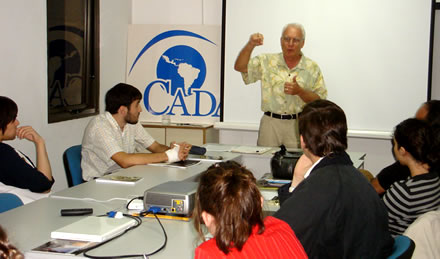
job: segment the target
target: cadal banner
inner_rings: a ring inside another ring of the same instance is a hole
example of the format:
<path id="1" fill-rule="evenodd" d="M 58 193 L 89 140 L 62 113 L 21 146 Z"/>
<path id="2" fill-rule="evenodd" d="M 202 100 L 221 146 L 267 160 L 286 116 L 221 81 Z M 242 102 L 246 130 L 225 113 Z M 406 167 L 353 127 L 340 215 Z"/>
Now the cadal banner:
<path id="1" fill-rule="evenodd" d="M 126 82 L 138 88 L 143 94 L 143 110 L 140 116 L 140 121 L 153 122 L 160 122 L 163 115 L 169 115 L 172 123 L 212 123 L 220 120 L 220 77 L 221 37 L 220 26 L 192 25 L 130 25 L 128 33 L 128 46 Z"/>

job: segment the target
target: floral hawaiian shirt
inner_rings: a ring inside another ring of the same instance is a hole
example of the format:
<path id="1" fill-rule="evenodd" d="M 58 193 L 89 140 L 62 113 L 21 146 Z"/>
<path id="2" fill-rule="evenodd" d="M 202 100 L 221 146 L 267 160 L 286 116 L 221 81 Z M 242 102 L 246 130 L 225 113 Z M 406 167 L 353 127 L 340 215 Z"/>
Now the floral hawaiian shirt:
<path id="1" fill-rule="evenodd" d="M 290 81 L 296 76 L 297 83 L 302 87 L 319 95 L 321 99 L 327 98 L 327 91 L 321 71 L 318 65 L 313 61 L 303 55 L 297 66 L 290 70 L 284 60 L 283 53 L 277 53 L 275 54 L 262 54 L 255 57 L 251 58 L 248 64 L 248 73 L 241 73 L 245 84 L 251 84 L 261 79 L 261 94 L 262 98 L 261 105 L 261 110 L 264 112 L 268 111 L 279 114 L 293 114 L 301 112 L 305 104 L 300 97 L 291 95 L 284 94 L 284 86 L 285 82 Z"/>

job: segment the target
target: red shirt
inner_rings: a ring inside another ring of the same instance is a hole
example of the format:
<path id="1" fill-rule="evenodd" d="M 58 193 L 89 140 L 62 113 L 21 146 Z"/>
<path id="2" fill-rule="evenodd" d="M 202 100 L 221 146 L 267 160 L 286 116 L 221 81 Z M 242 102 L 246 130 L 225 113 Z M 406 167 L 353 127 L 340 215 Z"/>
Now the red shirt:
<path id="1" fill-rule="evenodd" d="M 283 259 L 287 258 L 291 259 L 298 258 L 308 258 L 301 244 L 288 224 L 283 221 L 273 217 L 269 216 L 264 219 L 265 231 L 259 235 L 257 226 L 254 227 L 252 233 L 242 248 L 241 253 L 234 247 L 226 256 L 216 245 L 215 239 L 213 238 L 201 244 L 195 251 L 195 259 L 231 258 L 247 258 L 251 259 L 260 258 L 278 258 Z"/>

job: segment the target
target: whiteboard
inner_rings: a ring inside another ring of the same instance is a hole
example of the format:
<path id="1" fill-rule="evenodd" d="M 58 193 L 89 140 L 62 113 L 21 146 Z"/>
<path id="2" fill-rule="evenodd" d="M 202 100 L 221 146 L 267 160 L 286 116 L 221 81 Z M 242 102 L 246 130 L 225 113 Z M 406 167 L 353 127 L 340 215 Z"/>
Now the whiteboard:
<path id="1" fill-rule="evenodd" d="M 262 53 L 270 53 L 281 52 L 280 39 L 282 29 L 286 23 L 298 22 L 304 25 L 306 33 L 305 45 L 303 49 L 304 55 L 317 62 L 323 73 L 328 92 L 328 99 L 336 103 L 343 108 L 347 116 L 349 129 L 369 131 L 391 131 L 401 121 L 414 115 L 417 109 L 427 98 L 428 89 L 429 50 L 431 1 L 397 0 L 335 0 L 331 1 L 321 0 L 232 0 L 226 2 L 224 29 L 224 50 L 223 121 L 233 123 L 258 123 L 262 115 L 260 104 L 260 82 L 245 86 L 239 73 L 233 69 L 236 57 L 248 40 L 252 33 L 258 32 L 264 34 L 264 45 L 255 48 L 252 56 Z"/>

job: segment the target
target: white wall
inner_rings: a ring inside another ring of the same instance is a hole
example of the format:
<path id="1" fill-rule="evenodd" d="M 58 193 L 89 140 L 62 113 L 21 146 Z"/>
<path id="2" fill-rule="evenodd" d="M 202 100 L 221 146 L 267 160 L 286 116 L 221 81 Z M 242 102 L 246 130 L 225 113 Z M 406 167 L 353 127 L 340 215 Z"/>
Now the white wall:
<path id="1" fill-rule="evenodd" d="M 101 114 L 105 109 L 104 98 L 107 91 L 119 82 L 125 82 L 126 60 L 127 46 L 128 24 L 130 24 L 132 19 L 132 0 L 101 0 L 100 3 L 100 70 L 100 100 Z"/>
<path id="2" fill-rule="evenodd" d="M 47 60 L 46 15 L 46 0 L 15 0 L 13 1 L 1 1 L 0 20 L 2 35 L 2 41 L 0 45 L 0 94 L 12 98 L 19 106 L 18 119 L 22 125 L 31 125 L 45 138 L 54 177 L 56 182 L 52 190 L 56 191 L 68 187 L 62 160 L 62 155 L 65 149 L 81 142 L 84 129 L 90 118 L 86 118 L 52 124 L 48 124 L 47 115 Z M 101 110 L 103 110 L 103 94 L 117 82 L 125 81 L 125 62 L 127 25 L 131 20 L 131 1 L 105 0 L 101 3 L 101 83 L 100 96 Z M 26 153 L 35 161 L 35 149 L 33 143 L 23 140 L 14 140 L 7 143 Z"/>
<path id="3" fill-rule="evenodd" d="M 133 0 L 133 8 L 132 13 L 133 17 L 132 24 L 183 24 L 187 25 L 194 24 L 217 25 L 221 25 L 222 11 L 222 0 L 187 0 L 183 1 L 175 0 L 163 0 L 159 1 L 155 0 Z"/>

